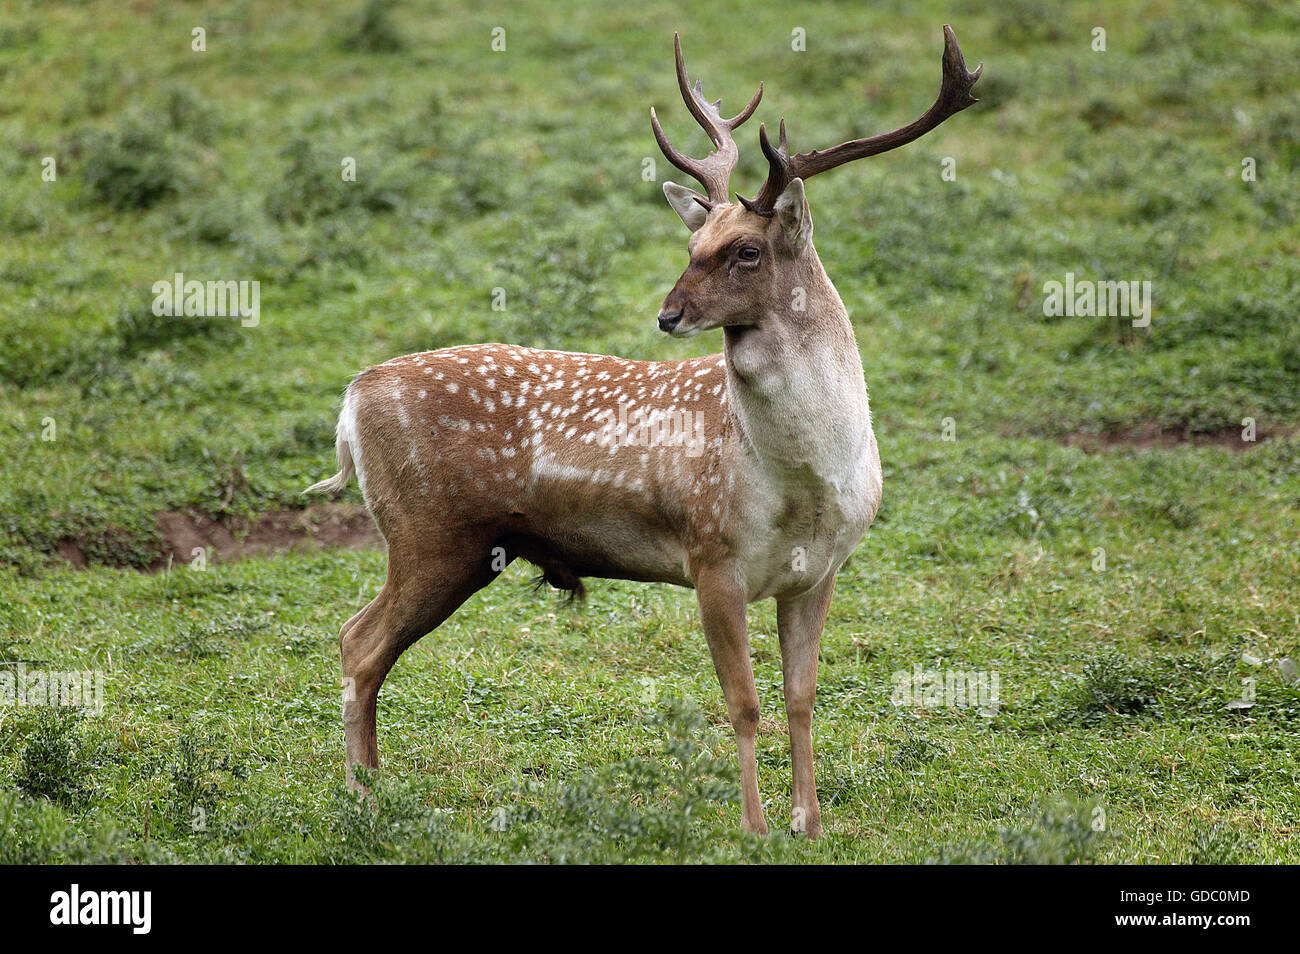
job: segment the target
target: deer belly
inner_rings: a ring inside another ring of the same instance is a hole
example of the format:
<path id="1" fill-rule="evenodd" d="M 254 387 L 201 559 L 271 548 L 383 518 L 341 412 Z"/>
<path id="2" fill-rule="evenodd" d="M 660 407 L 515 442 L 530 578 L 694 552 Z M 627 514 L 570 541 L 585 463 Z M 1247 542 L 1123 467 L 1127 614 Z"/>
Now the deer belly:
<path id="1" fill-rule="evenodd" d="M 691 585 L 687 570 L 686 555 L 675 534 L 669 532 L 651 516 L 623 508 L 586 510 L 570 518 L 529 520 L 528 536 L 549 554 L 579 576 Z"/>

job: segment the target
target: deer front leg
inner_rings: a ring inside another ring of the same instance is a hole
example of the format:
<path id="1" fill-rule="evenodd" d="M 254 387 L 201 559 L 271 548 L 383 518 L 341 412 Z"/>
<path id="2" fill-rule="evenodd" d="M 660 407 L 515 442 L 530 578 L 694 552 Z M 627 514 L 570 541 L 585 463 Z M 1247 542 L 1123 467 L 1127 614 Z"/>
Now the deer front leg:
<path id="1" fill-rule="evenodd" d="M 696 586 L 703 628 L 737 741 L 741 781 L 743 828 L 758 834 L 768 834 L 758 789 L 755 746 L 760 710 L 751 665 L 746 627 L 746 593 L 733 567 L 709 568 L 697 575 Z"/>
<path id="2" fill-rule="evenodd" d="M 796 597 L 777 601 L 778 630 L 782 656 L 783 684 L 791 748 L 792 776 L 792 830 L 814 840 L 820 836 L 822 827 L 814 774 L 811 723 L 816 691 L 817 670 L 821 636 L 833 593 L 835 574 L 831 573 L 813 589 Z"/>

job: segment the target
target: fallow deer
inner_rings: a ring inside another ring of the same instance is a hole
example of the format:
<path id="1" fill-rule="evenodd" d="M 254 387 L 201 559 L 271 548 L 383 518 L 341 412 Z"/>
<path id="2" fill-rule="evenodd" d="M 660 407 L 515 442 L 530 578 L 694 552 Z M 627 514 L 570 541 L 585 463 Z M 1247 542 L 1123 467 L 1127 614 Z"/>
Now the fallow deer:
<path id="1" fill-rule="evenodd" d="M 761 125 L 758 138 L 770 170 L 756 198 L 729 202 L 729 179 L 739 157 L 732 133 L 755 112 L 764 87 L 730 120 L 688 80 L 679 40 L 675 40 L 677 80 L 686 106 L 716 147 L 704 160 L 687 157 L 669 143 L 652 108 L 652 132 L 669 162 L 701 183 L 704 193 L 665 181 L 666 199 L 690 230 L 689 262 L 656 316 L 660 329 L 679 338 L 722 327 L 725 351 L 707 357 L 657 362 L 493 344 L 462 346 L 399 357 L 361 372 L 346 389 L 337 429 L 338 473 L 309 490 L 339 492 L 353 474 L 390 551 L 387 578 L 377 597 L 341 628 L 347 782 L 359 789 L 354 767 L 377 768 L 376 703 L 380 687 L 397 658 L 518 557 L 538 565 L 547 583 L 580 594 L 584 576 L 672 583 L 695 588 L 704 630 L 738 746 L 744 828 L 767 832 L 757 783 L 755 739 L 760 717 L 746 630 L 746 604 L 775 597 L 792 762 L 792 827 L 815 839 L 823 829 L 814 777 L 811 730 L 820 642 L 837 573 L 876 515 L 881 500 L 882 473 L 859 352 L 845 307 L 814 251 L 805 180 L 836 166 L 903 146 L 976 101 L 970 92 L 983 67 L 968 73 L 953 31 L 946 25 L 941 88 L 935 104 L 915 122 L 891 132 L 805 153 L 790 154 L 783 123 L 775 147 Z"/>

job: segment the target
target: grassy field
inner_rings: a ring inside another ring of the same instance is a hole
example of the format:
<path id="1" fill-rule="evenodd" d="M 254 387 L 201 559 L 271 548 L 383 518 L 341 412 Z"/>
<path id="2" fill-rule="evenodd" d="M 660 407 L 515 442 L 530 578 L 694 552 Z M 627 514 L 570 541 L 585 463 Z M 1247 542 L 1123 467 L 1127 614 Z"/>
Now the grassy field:
<path id="1" fill-rule="evenodd" d="M 0 704 L 0 861 L 756 860 L 838 862 L 1300 862 L 1300 682 L 1300 351 L 1300 196 L 1300 13 L 1293 3 L 911 3 L 763 5 L 398 2 L 15 2 L 0 20 L 0 369 L 0 670 L 102 671 L 103 713 Z M 654 312 L 685 262 L 685 232 L 659 191 L 673 171 L 655 150 L 647 110 L 655 104 L 674 142 L 698 155 L 705 145 L 676 96 L 670 38 L 679 29 L 690 69 L 732 108 L 768 84 L 732 186 L 751 196 L 764 175 L 756 124 L 785 117 L 798 150 L 901 126 L 931 102 L 946 19 L 972 65 L 985 63 L 978 104 L 918 143 L 810 183 L 817 247 L 856 324 L 886 473 L 884 509 L 842 575 L 823 641 L 815 738 L 826 837 L 814 845 L 782 835 L 790 785 L 774 607 L 750 608 L 754 665 L 764 712 L 758 767 L 772 838 L 741 836 L 730 730 L 689 591 L 597 580 L 579 609 L 532 590 L 520 565 L 403 657 L 380 695 L 381 775 L 373 808 L 344 795 L 337 629 L 383 582 L 381 551 L 329 549 L 166 569 L 156 514 L 178 511 L 228 523 L 302 506 L 301 488 L 333 472 L 333 423 L 341 388 L 358 369 L 404 352 L 486 340 L 667 360 L 719 349 L 717 334 L 679 342 L 657 332 Z M 151 285 L 173 276 L 260 281 L 260 321 L 154 317 Z M 1078 279 L 1151 281 L 1153 320 L 1044 315 L 1045 282 Z M 896 673 L 996 673 L 1000 706 L 895 705 Z M 341 181 L 342 157 L 356 159 L 356 182 Z"/>

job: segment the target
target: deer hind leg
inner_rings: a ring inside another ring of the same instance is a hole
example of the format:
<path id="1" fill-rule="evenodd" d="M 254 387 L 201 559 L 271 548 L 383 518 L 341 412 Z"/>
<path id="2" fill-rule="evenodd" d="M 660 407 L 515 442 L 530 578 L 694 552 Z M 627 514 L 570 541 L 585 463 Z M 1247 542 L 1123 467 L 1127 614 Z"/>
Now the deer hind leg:
<path id="1" fill-rule="evenodd" d="M 376 716 L 378 693 L 393 664 L 406 649 L 446 620 L 466 599 L 498 575 L 490 569 L 488 557 L 466 563 L 464 543 L 449 543 L 433 553 L 425 546 L 417 555 L 402 555 L 395 549 L 390 551 L 389 577 L 377 597 L 344 625 L 339 638 L 344 688 L 343 717 L 345 732 L 347 785 L 353 790 L 365 789 L 353 774 L 355 765 L 372 770 L 378 767 Z"/>
<path id="2" fill-rule="evenodd" d="M 364 616 L 366 612 L 375 601 L 372 601 L 351 617 L 342 627 L 340 633 L 340 640 L 345 639 L 348 633 L 360 619 Z"/>
<path id="3" fill-rule="evenodd" d="M 816 692 L 817 671 L 821 637 L 833 593 L 835 574 L 831 573 L 816 588 L 791 599 L 777 599 L 778 630 L 782 656 L 783 685 L 791 749 L 792 777 L 792 800 L 791 829 L 797 833 L 804 833 L 811 839 L 817 839 L 823 831 L 814 774 L 811 724 Z"/>
<path id="4" fill-rule="evenodd" d="M 768 834 L 758 787 L 756 760 L 756 735 L 761 712 L 751 665 L 746 627 L 746 601 L 744 591 L 730 568 L 717 570 L 706 570 L 696 575 L 696 586 L 703 627 L 737 741 L 741 780 L 742 808 L 742 825 L 746 830 L 760 834 Z"/>

